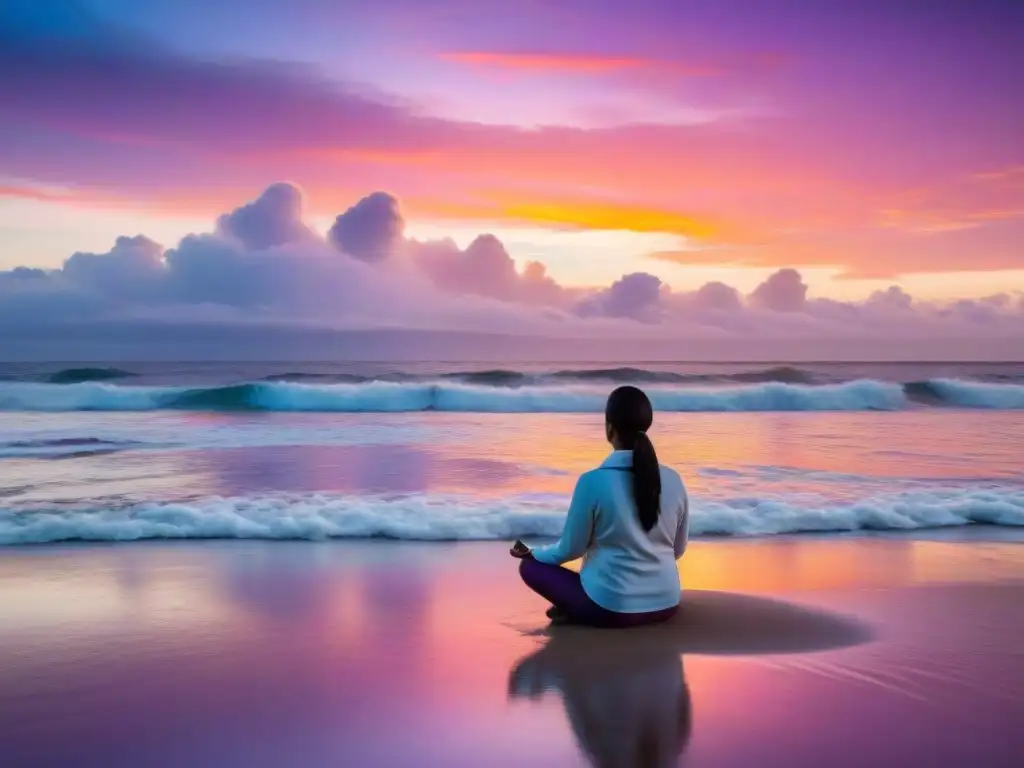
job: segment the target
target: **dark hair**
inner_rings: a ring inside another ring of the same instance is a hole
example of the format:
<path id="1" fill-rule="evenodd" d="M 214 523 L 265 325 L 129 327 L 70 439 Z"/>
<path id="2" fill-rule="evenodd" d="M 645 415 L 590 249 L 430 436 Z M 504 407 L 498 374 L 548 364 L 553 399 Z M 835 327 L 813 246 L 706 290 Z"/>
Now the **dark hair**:
<path id="1" fill-rule="evenodd" d="M 649 399 L 643 391 L 633 386 L 623 386 L 614 390 L 608 398 L 605 415 L 607 424 L 613 429 L 622 449 L 633 451 L 632 463 L 633 493 L 640 522 L 645 531 L 650 531 L 657 521 L 660 510 L 661 477 L 657 456 L 653 445 L 646 433 L 653 423 L 653 408 Z"/>

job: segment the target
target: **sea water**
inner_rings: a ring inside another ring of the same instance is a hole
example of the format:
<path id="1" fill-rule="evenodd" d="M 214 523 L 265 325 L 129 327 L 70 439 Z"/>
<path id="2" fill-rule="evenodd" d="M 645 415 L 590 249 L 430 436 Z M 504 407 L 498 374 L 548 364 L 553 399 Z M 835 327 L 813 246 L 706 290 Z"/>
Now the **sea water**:
<path id="1" fill-rule="evenodd" d="M 152 363 L 0 364 L 0 545 L 177 538 L 313 539 L 381 537 L 422 540 L 502 539 L 557 536 L 575 479 L 607 454 L 602 421 L 604 398 L 619 383 L 635 383 L 648 391 L 657 410 L 652 436 L 662 461 L 680 470 L 690 490 L 692 535 L 759 536 L 805 532 L 891 531 L 987 525 L 1010 529 L 1024 525 L 1024 364 L 656 364 L 545 366 L 525 362 L 496 369 L 461 363 L 380 364 Z"/>

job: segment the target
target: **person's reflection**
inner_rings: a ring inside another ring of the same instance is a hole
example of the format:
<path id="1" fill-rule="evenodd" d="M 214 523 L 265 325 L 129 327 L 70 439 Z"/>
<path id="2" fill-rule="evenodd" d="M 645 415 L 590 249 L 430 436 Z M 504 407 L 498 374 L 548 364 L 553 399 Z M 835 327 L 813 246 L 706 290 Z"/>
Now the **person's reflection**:
<path id="1" fill-rule="evenodd" d="M 510 676 L 509 695 L 535 698 L 547 689 L 561 692 L 568 718 L 583 752 L 600 768 L 654 768 L 675 764 L 687 745 L 691 731 L 691 702 L 683 671 L 683 656 L 688 653 L 731 655 L 806 653 L 844 648 L 871 641 L 874 635 L 871 627 L 855 618 L 759 596 L 699 590 L 686 590 L 677 617 L 661 625 L 617 631 L 565 626 L 548 628 L 548 644 L 516 664 Z"/>
<path id="2" fill-rule="evenodd" d="M 549 689 L 561 694 L 567 717 L 582 751 L 593 765 L 602 768 L 658 768 L 676 765 L 690 738 L 692 721 L 690 693 L 685 679 L 682 655 L 670 648 L 622 643 L 619 632 L 566 628 L 553 631 L 550 641 L 541 649 L 518 662 L 510 675 L 509 696 L 536 698 Z"/>

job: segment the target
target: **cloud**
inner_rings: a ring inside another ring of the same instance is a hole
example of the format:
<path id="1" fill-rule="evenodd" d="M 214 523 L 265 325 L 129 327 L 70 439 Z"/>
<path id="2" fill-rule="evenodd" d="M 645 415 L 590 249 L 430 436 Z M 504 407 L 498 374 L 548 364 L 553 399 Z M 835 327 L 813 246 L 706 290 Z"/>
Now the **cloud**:
<path id="1" fill-rule="evenodd" d="M 95 28 L 68 41 L 57 29 L 40 26 L 19 37 L 17 27 L 0 47 L 0 70 L 18 74 L 0 79 L 0 93 L 8 118 L 80 135 L 158 148 L 190 146 L 234 152 L 286 147 L 389 146 L 415 144 L 414 129 L 430 140 L 444 125 L 443 121 L 416 118 L 405 106 L 369 93 L 369 89 L 328 79 L 311 66 L 255 60 L 215 61 L 185 57 L 158 42 L 133 35 L 113 26 L 97 22 Z M 38 99 L 42 91 L 53 98 Z"/>
<path id="2" fill-rule="evenodd" d="M 504 217 L 530 222 L 572 227 L 674 234 L 696 240 L 713 241 L 736 234 L 717 222 L 668 208 L 649 207 L 582 199 L 548 199 L 537 197 L 529 201 L 495 200 Z"/>
<path id="3" fill-rule="evenodd" d="M 661 316 L 662 282 L 658 277 L 647 273 L 632 273 L 619 279 L 608 288 L 582 300 L 577 308 L 577 312 L 584 316 L 601 315 L 599 316 L 629 318 L 645 322 L 657 322 Z"/>
<path id="4" fill-rule="evenodd" d="M 908 293 L 898 286 L 890 286 L 888 289 L 876 291 L 872 294 L 867 301 L 867 306 L 893 310 L 898 311 L 909 311 L 912 309 L 913 299 Z"/>
<path id="5" fill-rule="evenodd" d="M 0 278 L 8 280 L 13 284 L 24 281 L 24 283 L 48 280 L 48 276 L 45 270 L 37 268 L 23 267 L 17 267 L 12 270 L 5 272 L 0 272 Z"/>
<path id="6" fill-rule="evenodd" d="M 657 66 L 657 62 L 638 57 L 517 52 L 457 51 L 438 55 L 441 60 L 469 66 L 542 73 L 551 72 L 598 74 L 634 69 Z"/>
<path id="7" fill-rule="evenodd" d="M 189 234 L 169 250 L 144 236 L 119 237 L 111 249 L 103 253 L 74 253 L 59 269 L 47 271 L 22 267 L 0 273 L 0 321 L 146 319 L 236 322 L 313 322 L 332 327 L 472 327 L 480 331 L 535 327 L 572 316 L 540 315 L 526 308 L 527 291 L 562 290 L 536 265 L 520 275 L 498 239 L 483 235 L 463 253 L 446 241 L 425 244 L 402 239 L 397 200 L 379 192 L 360 200 L 338 218 L 329 241 L 313 232 L 301 219 L 302 191 L 290 184 L 273 184 L 254 200 L 218 217 L 212 232 Z M 423 254 L 433 249 L 472 267 L 464 276 L 458 271 L 432 274 Z M 512 294 L 503 289 L 505 260 L 513 275 Z"/>
<path id="8" fill-rule="evenodd" d="M 313 233 L 302 221 L 304 203 L 302 190 L 294 184 L 279 182 L 268 187 L 256 200 L 220 217 L 217 223 L 217 230 L 238 240 L 249 249 L 259 250 L 294 242 L 312 239 Z"/>
<path id="9" fill-rule="evenodd" d="M 794 269 L 786 268 L 775 272 L 770 276 L 752 292 L 749 298 L 750 304 L 755 308 L 772 310 L 778 312 L 799 312 L 805 308 L 808 288 L 799 272 Z"/>
<path id="10" fill-rule="evenodd" d="M 403 239 L 405 223 L 396 198 L 385 192 L 373 192 L 337 217 L 328 234 L 329 240 L 342 251 L 358 259 L 369 262 L 378 261 L 387 257 Z"/>
<path id="11" fill-rule="evenodd" d="M 427 241 L 408 240 L 404 238 L 405 223 L 398 200 L 387 192 L 376 192 L 365 197 L 337 217 L 328 234 L 328 240 L 340 251 L 365 262 L 380 262 L 397 257 L 405 257 L 442 292 L 477 296 L 520 303 L 556 306 L 566 304 L 569 293 L 547 275 L 545 266 L 537 262 L 528 262 L 520 274 L 514 261 L 498 238 L 490 234 L 480 234 L 463 251 L 450 239 Z"/>
<path id="12" fill-rule="evenodd" d="M 538 262 L 528 262 L 521 273 L 499 239 L 493 235 L 484 234 L 477 237 L 463 251 L 450 239 L 424 242 L 410 241 L 407 252 L 416 266 L 440 289 L 448 293 L 474 295 L 531 305 L 565 306 L 576 293 L 562 287 L 547 274 L 545 266 Z"/>
<path id="13" fill-rule="evenodd" d="M 743 300 L 739 290 L 718 281 L 712 281 L 689 293 L 678 294 L 675 298 L 676 305 L 684 312 L 707 313 L 721 312 L 728 313 L 738 312 L 742 310 Z"/>
<path id="14" fill-rule="evenodd" d="M 922 236 L 986 227 L 1002 222 L 1024 219 L 1024 173 L 1015 165 L 996 170 L 960 175 L 928 187 L 916 187 L 891 196 L 877 218 L 880 226 Z"/>
<path id="15" fill-rule="evenodd" d="M 423 241 L 405 238 L 398 199 L 381 191 L 362 198 L 339 216 L 327 237 L 320 237 L 302 221 L 302 191 L 290 184 L 273 184 L 254 200 L 218 217 L 211 231 L 190 234 L 168 249 L 142 235 L 119 237 L 107 253 L 74 252 L 58 270 L 19 267 L 0 273 L 0 349 L 33 343 L 41 350 L 96 329 L 132 345 L 143 344 L 143 328 L 161 338 L 173 332 L 194 347 L 205 334 L 205 356 L 214 340 L 285 327 L 293 337 L 304 334 L 333 349 L 319 331 L 349 329 L 433 330 L 584 339 L 628 339 L 653 343 L 684 339 L 729 339 L 759 354 L 778 340 L 846 339 L 876 346 L 902 340 L 961 339 L 967 352 L 1007 349 L 1024 337 L 1024 296 L 1012 293 L 942 304 L 917 301 L 896 285 L 859 303 L 810 298 L 801 274 L 792 268 L 776 271 L 747 296 L 720 282 L 710 282 L 692 291 L 677 291 L 654 275 L 640 272 L 625 275 L 603 289 L 560 286 L 538 261 L 519 267 L 497 237 L 483 233 L 462 250 L 450 239 Z M 196 329 L 222 327 L 234 329 L 226 335 Z"/>
<path id="16" fill-rule="evenodd" d="M 928 186 L 893 189 L 859 205 L 860 214 L 844 218 L 830 217 L 816 223 L 808 221 L 795 226 L 753 226 L 705 235 L 695 248 L 649 253 L 650 258 L 681 264 L 731 264 L 755 267 L 804 266 L 826 266 L 844 269 L 844 277 L 873 279 L 956 271 L 992 271 L 1024 269 L 1020 244 L 1024 239 L 1024 185 L 1018 165 L 983 173 L 953 175 Z"/>
<path id="17" fill-rule="evenodd" d="M 778 70 L 790 58 L 783 54 L 767 52 L 739 53 L 724 55 L 720 52 L 709 52 L 702 57 L 681 58 L 677 47 L 665 56 L 655 57 L 644 55 L 618 55 L 601 52 L 579 52 L 527 50 L 463 50 L 442 52 L 436 55 L 441 61 L 481 70 L 532 75 L 611 76 L 637 86 L 659 84 L 660 79 L 705 78 L 768 73 Z"/>
<path id="18" fill-rule="evenodd" d="M 0 184 L 0 198 L 10 198 L 30 200 L 41 202 L 74 202 L 77 198 L 75 194 L 67 191 L 55 191 L 26 184 Z"/>

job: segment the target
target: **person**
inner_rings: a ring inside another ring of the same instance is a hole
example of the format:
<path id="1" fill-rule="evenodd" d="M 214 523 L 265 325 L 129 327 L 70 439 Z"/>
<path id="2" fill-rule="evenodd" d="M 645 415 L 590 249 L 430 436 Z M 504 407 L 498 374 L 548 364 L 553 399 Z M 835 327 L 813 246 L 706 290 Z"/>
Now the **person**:
<path id="1" fill-rule="evenodd" d="M 647 433 L 653 422 L 653 408 L 647 395 L 636 387 L 623 386 L 610 393 L 605 410 L 605 433 L 614 450 L 599 467 L 582 475 L 575 486 L 563 533 L 554 545 L 532 548 L 517 540 L 509 553 L 520 560 L 520 575 L 527 586 L 552 604 L 547 614 L 553 621 L 601 627 L 628 627 L 664 621 L 676 614 L 682 593 L 676 561 L 684 554 L 688 539 L 689 520 L 688 499 L 683 481 L 673 469 L 660 465 L 653 445 Z M 580 573 L 563 567 L 564 563 L 583 557 Z"/>

